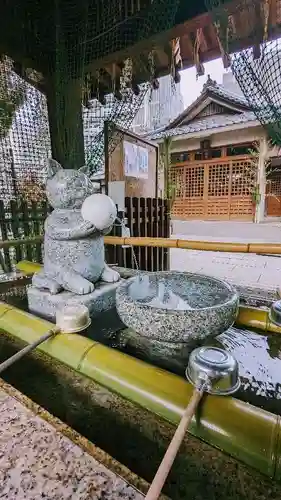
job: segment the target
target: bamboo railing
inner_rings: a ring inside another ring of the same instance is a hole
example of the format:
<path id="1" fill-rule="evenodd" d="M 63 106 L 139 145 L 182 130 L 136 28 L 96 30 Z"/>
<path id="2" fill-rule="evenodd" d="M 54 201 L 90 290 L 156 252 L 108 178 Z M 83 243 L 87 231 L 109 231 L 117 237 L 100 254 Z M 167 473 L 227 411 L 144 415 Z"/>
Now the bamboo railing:
<path id="1" fill-rule="evenodd" d="M 114 236 L 104 236 L 104 243 L 107 245 L 129 245 L 139 247 L 149 247 L 174 248 L 195 250 L 240 253 L 265 254 L 270 254 L 281 255 L 281 243 L 245 243 L 205 241 L 197 241 L 181 239 L 163 238 L 137 237 L 128 237 L 126 238 Z M 0 241 L 0 249 L 6 249 L 10 247 L 16 247 L 22 245 L 28 245 L 37 244 L 43 241 L 43 236 L 39 236 L 32 238 L 20 239 Z"/>

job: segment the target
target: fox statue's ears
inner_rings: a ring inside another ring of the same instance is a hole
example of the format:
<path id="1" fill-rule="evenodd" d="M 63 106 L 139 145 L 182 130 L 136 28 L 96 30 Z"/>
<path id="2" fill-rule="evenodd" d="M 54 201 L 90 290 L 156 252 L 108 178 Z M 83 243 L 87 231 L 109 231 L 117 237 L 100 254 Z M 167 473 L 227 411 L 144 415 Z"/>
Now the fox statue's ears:
<path id="1" fill-rule="evenodd" d="M 47 179 L 50 179 L 54 177 L 58 171 L 62 169 L 62 166 L 56 160 L 52 159 L 48 159 L 47 170 Z"/>
<path id="2" fill-rule="evenodd" d="M 87 177 L 89 174 L 89 170 L 87 166 L 85 165 L 79 168 L 79 172 L 84 173 Z"/>
<path id="3" fill-rule="evenodd" d="M 62 169 L 62 167 L 60 163 L 53 159 L 48 159 L 47 170 L 47 179 L 50 179 L 54 177 L 58 171 Z M 84 165 L 78 171 L 88 176 L 89 172 L 88 166 Z"/>

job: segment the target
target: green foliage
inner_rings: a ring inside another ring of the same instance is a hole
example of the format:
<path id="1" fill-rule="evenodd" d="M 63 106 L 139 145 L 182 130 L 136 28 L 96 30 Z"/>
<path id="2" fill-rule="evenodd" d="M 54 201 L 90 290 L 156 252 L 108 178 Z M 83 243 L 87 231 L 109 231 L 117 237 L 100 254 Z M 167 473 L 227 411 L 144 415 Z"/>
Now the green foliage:
<path id="1" fill-rule="evenodd" d="M 171 160 L 170 149 L 172 141 L 172 137 L 168 137 L 164 139 L 163 143 L 160 144 L 159 149 L 159 162 L 160 170 L 164 172 L 165 184 L 165 197 L 168 201 L 169 208 L 169 212 L 171 213 L 174 203 L 176 199 L 177 189 L 177 184 L 171 181 L 170 169 L 171 165 Z"/>

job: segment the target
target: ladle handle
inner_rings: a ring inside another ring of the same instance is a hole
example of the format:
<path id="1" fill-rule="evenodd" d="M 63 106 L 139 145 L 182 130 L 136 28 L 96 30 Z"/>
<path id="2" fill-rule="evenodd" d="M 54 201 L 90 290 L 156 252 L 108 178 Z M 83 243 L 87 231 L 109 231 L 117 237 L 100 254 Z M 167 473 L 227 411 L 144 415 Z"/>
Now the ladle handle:
<path id="1" fill-rule="evenodd" d="M 159 497 L 166 480 L 185 435 L 187 429 L 202 397 L 204 390 L 195 388 L 193 392 L 191 400 L 185 410 L 181 420 L 172 439 L 153 480 L 146 496 L 144 500 L 157 500 Z"/>
<path id="2" fill-rule="evenodd" d="M 24 356 L 35 349 L 38 346 L 47 340 L 55 335 L 59 332 L 59 330 L 55 328 L 55 329 L 49 331 L 31 344 L 29 344 L 25 347 L 6 360 L 1 363 L 0 366 L 0 374 Z"/>

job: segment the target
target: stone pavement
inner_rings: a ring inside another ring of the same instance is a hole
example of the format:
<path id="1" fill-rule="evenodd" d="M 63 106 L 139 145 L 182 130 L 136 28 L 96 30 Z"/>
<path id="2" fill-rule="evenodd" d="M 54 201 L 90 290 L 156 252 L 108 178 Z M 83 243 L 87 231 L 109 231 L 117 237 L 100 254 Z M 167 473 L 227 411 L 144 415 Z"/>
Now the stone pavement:
<path id="1" fill-rule="evenodd" d="M 173 230 L 173 234 L 186 239 L 216 241 L 250 242 L 281 243 L 281 221 L 269 222 L 259 224 L 255 224 L 250 222 L 216 221 L 172 221 Z"/>
<path id="2" fill-rule="evenodd" d="M 197 272 L 225 279 L 235 284 L 274 292 L 281 287 L 281 256 L 268 256 L 248 254 L 198 251 L 178 249 L 170 249 L 170 265 L 172 270 L 177 270 Z M 173 221 L 174 231 L 180 229 L 181 233 L 173 234 L 173 238 L 211 241 L 256 242 L 281 243 L 281 223 L 254 224 L 250 223 L 229 222 Z"/>
<path id="3" fill-rule="evenodd" d="M 225 279 L 239 285 L 249 286 L 274 291 L 281 287 L 281 258 L 256 255 L 251 255 L 236 253 L 231 253 L 209 252 L 178 249 L 170 249 L 170 268 L 174 270 L 197 272 Z"/>
<path id="4" fill-rule="evenodd" d="M 0 437 L 0 498 L 10 500 L 37 500 L 45 498 L 51 500 L 96 500 L 100 499 L 109 500 L 142 500 L 143 495 L 103 465 L 45 420 L 28 408 L 17 399 L 19 393 L 15 390 L 16 398 L 9 394 L 2 388 L 4 384 L 0 383 L 0 402 L 1 406 L 0 421 L 1 432 Z"/>

